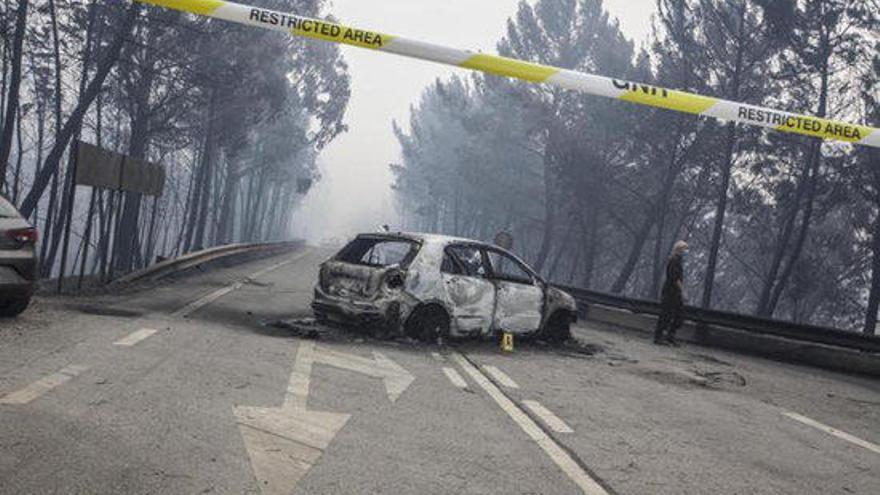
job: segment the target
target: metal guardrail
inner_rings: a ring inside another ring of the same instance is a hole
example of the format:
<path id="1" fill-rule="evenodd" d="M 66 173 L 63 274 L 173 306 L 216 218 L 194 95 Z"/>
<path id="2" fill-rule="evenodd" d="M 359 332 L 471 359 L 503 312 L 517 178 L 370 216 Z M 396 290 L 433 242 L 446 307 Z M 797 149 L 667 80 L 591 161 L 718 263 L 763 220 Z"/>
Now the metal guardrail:
<path id="1" fill-rule="evenodd" d="M 723 327 L 764 335 L 769 335 L 799 341 L 822 344 L 876 353 L 880 353 L 880 337 L 830 328 L 721 311 L 685 306 L 685 319 L 700 325 Z M 206 263 L 238 254 L 264 252 L 281 252 L 298 248 L 303 245 L 302 241 L 253 244 L 236 244 L 216 247 L 188 254 L 178 258 L 167 260 L 116 280 L 113 284 L 123 284 L 160 278 Z M 583 310 L 594 304 L 628 311 L 637 314 L 660 315 L 661 309 L 659 302 L 627 297 L 567 286 L 556 286 L 572 295 L 578 302 Z"/>
<path id="2" fill-rule="evenodd" d="M 775 336 L 795 340 L 828 345 L 871 352 L 880 353 L 880 337 L 830 328 L 739 314 L 690 306 L 685 306 L 685 319 L 698 324 L 730 328 L 758 334 Z M 593 304 L 626 310 L 633 313 L 659 315 L 662 308 L 658 302 L 604 293 L 583 289 L 564 286 L 560 289 L 567 291 L 584 307 Z"/>
<path id="3" fill-rule="evenodd" d="M 286 242 L 243 244 L 233 244 L 215 247 L 190 253 L 176 258 L 166 260 L 120 278 L 113 281 L 112 284 L 128 284 L 141 281 L 159 279 L 199 265 L 236 255 L 255 253 L 278 253 L 300 248 L 305 244 L 301 241 L 290 241 Z"/>

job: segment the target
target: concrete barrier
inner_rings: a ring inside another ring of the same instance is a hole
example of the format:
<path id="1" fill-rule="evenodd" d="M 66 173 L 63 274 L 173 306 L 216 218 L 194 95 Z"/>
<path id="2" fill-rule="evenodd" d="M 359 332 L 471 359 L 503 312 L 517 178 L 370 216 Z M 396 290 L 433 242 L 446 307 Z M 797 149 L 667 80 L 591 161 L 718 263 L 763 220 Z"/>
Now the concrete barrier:
<path id="1" fill-rule="evenodd" d="M 703 346 L 719 348 L 745 354 L 755 355 L 775 360 L 808 365 L 826 369 L 876 377 L 880 377 L 880 353 L 863 351 L 760 334 L 727 327 L 699 325 L 687 320 L 676 336 L 678 340 Z M 586 310 L 586 320 L 609 324 L 636 332 L 652 339 L 657 319 L 654 315 L 639 314 L 615 308 L 592 304 Z"/>

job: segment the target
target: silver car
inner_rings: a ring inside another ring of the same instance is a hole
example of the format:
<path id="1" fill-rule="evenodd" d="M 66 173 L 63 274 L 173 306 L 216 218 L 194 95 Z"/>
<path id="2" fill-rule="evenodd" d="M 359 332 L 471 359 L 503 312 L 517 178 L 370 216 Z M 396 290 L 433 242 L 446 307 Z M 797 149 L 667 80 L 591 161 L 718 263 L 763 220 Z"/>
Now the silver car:
<path id="1" fill-rule="evenodd" d="M 36 288 L 37 272 L 37 259 L 35 251 L 35 247 L 37 240 L 37 231 L 27 222 L 10 202 L 4 198 L 0 196 L 0 317 L 10 317 L 18 315 L 26 309 Z"/>
<path id="2" fill-rule="evenodd" d="M 439 336 L 489 336 L 504 332 L 525 336 L 540 336 L 549 340 L 562 341 L 570 338 L 570 325 L 577 319 L 577 305 L 570 295 L 549 285 L 520 259 L 505 249 L 478 241 L 436 235 L 403 233 L 385 234 L 360 234 L 329 261 L 322 264 L 312 306 L 317 320 L 363 325 L 393 333 L 402 333 L 424 340 L 432 340 Z"/>

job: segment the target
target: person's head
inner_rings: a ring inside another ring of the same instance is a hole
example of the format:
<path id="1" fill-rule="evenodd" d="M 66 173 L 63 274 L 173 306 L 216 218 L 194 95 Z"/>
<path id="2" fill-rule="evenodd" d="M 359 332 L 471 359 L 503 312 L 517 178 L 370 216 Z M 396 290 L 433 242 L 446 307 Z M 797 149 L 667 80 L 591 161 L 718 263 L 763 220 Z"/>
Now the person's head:
<path id="1" fill-rule="evenodd" d="M 687 253 L 689 247 L 688 243 L 682 240 L 678 240 L 674 245 L 672 252 L 672 256 L 679 256 L 683 255 Z"/>

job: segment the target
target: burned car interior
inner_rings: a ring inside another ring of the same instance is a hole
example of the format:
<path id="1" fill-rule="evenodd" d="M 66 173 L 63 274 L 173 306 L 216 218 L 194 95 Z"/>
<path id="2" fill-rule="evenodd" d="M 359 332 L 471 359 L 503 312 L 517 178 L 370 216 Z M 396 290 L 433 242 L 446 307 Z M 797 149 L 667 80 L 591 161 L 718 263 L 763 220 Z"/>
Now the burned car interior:
<path id="1" fill-rule="evenodd" d="M 395 265 L 405 268 L 415 255 L 418 249 L 418 244 L 414 241 L 399 239 L 393 239 L 362 237 L 358 237 L 343 248 L 336 257 L 336 260 L 348 263 L 376 267 L 385 267 Z"/>

